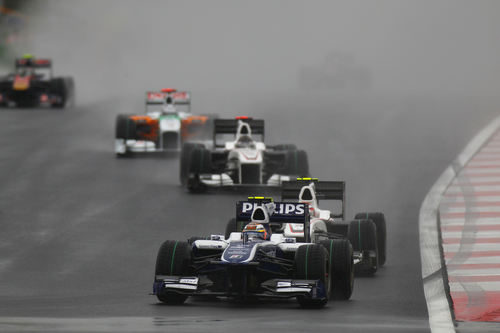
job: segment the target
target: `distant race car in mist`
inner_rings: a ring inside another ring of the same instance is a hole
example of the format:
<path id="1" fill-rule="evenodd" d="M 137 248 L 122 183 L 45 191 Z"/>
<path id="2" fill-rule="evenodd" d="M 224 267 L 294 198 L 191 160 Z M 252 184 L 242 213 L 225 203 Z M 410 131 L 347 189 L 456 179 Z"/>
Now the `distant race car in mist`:
<path id="1" fill-rule="evenodd" d="M 313 242 L 326 242 L 330 239 L 348 239 L 352 245 L 354 252 L 353 256 L 356 272 L 363 274 L 374 274 L 380 266 L 384 265 L 386 258 L 386 223 L 384 214 L 379 212 L 373 213 L 357 213 L 353 221 L 345 221 L 345 182 L 339 181 L 320 181 L 316 178 L 298 178 L 297 180 L 283 182 L 281 196 L 282 201 L 296 200 L 300 203 L 304 203 L 308 205 L 310 222 L 309 237 Z M 279 230 L 287 237 L 296 238 L 300 243 L 308 233 L 303 224 L 285 223 Z M 232 218 L 227 224 L 225 234 L 226 239 L 233 232 L 239 232 L 243 229 L 246 222 L 241 220 L 236 220 Z M 318 204 L 319 200 L 329 200 L 339 203 L 331 210 L 320 209 Z"/>
<path id="2" fill-rule="evenodd" d="M 15 60 L 15 72 L 8 75 L 0 79 L 0 106 L 6 107 L 7 106 L 28 107 L 47 106 L 57 108 L 62 108 L 70 104 L 74 104 L 74 99 L 75 91 L 74 82 L 72 77 L 53 77 L 52 66 L 52 61 L 49 59 L 38 59 L 30 55 L 26 55 L 23 57 Z"/>
<path id="3" fill-rule="evenodd" d="M 284 181 L 309 175 L 309 169 L 307 153 L 302 150 L 298 150 L 294 144 L 284 144 L 272 146 L 264 144 L 264 120 L 254 119 L 247 117 L 238 117 L 234 119 L 215 119 L 212 142 L 208 145 L 201 143 L 190 142 L 183 145 L 180 162 L 180 182 L 192 192 L 201 192 L 211 188 L 229 188 L 255 186 L 277 187 Z"/>
<path id="4" fill-rule="evenodd" d="M 189 92 L 167 88 L 157 92 L 146 92 L 146 109 L 144 115 L 127 115 L 121 114 L 117 116 L 115 130 L 115 151 L 118 156 L 126 156 L 132 153 L 165 152 L 181 151 L 182 143 L 193 138 L 200 138 L 206 133 L 210 134 L 211 119 L 217 117 L 213 115 L 193 115 L 190 108 L 191 100 Z"/>
<path id="5" fill-rule="evenodd" d="M 354 285 L 353 262 L 353 252 L 349 240 L 329 238 L 320 222 L 310 221 L 309 208 L 307 203 L 288 202 L 274 202 L 268 198 L 251 197 L 246 201 L 237 202 L 235 220 L 244 222 L 245 226 L 241 232 L 233 232 L 227 237 L 216 234 L 206 238 L 194 237 L 185 242 L 167 240 L 161 246 L 157 256 L 153 289 L 153 293 L 162 302 L 168 304 L 181 304 L 190 296 L 222 296 L 240 299 L 257 298 L 289 298 L 296 297 L 302 307 L 321 308 L 332 298 L 349 299 Z M 301 226 L 306 231 L 301 238 L 287 236 L 283 231 L 283 226 L 290 223 Z"/>

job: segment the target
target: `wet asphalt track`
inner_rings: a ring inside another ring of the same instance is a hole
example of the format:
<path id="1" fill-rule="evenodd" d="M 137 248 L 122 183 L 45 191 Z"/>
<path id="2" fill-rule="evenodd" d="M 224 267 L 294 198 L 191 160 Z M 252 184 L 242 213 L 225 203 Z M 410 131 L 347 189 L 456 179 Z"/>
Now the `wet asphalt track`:
<path id="1" fill-rule="evenodd" d="M 259 100 L 268 109 L 254 112 L 253 116 L 266 116 L 269 143 L 294 142 L 309 151 L 311 173 L 321 179 L 343 179 L 347 181 L 348 209 L 349 217 L 359 210 L 380 210 L 386 213 L 388 224 L 388 263 L 372 278 L 357 278 L 352 300 L 345 302 L 332 302 L 324 309 L 316 311 L 300 310 L 295 301 L 244 304 L 224 301 L 189 300 L 185 306 L 173 307 L 159 305 L 150 293 L 156 252 L 162 241 L 223 232 L 226 221 L 234 213 L 234 202 L 247 194 L 190 195 L 179 186 L 177 157 L 116 159 L 112 152 L 113 128 L 117 105 L 125 107 L 129 101 L 106 100 L 82 105 L 70 110 L 0 110 L 1 131 L 0 182 L 0 331 L 77 332 L 193 332 L 210 330 L 219 332 L 265 330 L 308 331 L 313 324 L 315 332 L 429 332 L 420 274 L 418 239 L 418 211 L 422 200 L 431 185 L 471 136 L 495 116 L 495 101 L 480 99 L 410 98 L 332 98 L 324 96 L 307 99 L 273 95 Z M 290 120 L 282 116 L 291 106 L 310 110 Z"/>
<path id="2" fill-rule="evenodd" d="M 36 1 L 27 49 L 18 50 L 53 58 L 55 73 L 75 76 L 78 106 L 71 110 L 0 110 L 0 332 L 198 332 L 269 331 L 306 332 L 429 332 L 426 307 L 422 289 L 418 245 L 418 213 L 422 199 L 436 179 L 477 131 L 497 115 L 500 100 L 469 96 L 497 96 L 500 85 L 498 66 L 498 2 L 344 1 L 206 1 L 202 2 L 134 1 Z M 176 157 L 116 159 L 112 152 L 115 114 L 142 111 L 144 91 L 171 86 L 192 91 L 195 113 L 219 113 L 223 116 L 248 115 L 265 118 L 269 143 L 294 143 L 308 150 L 313 177 L 347 181 L 348 216 L 365 209 L 385 211 L 388 222 L 388 261 L 374 278 L 357 278 L 352 300 L 332 303 L 320 311 L 301 311 L 294 300 L 259 304 L 190 300 L 182 307 L 159 306 L 150 293 L 157 247 L 165 240 L 221 232 L 234 211 L 234 202 L 249 193 L 189 196 L 178 184 L 178 162 Z M 360 70 L 374 79 L 365 86 L 338 89 L 338 75 L 349 81 Z M 319 88 L 300 81 L 302 71 L 313 75 Z M 347 62 L 336 64 L 337 55 Z"/>

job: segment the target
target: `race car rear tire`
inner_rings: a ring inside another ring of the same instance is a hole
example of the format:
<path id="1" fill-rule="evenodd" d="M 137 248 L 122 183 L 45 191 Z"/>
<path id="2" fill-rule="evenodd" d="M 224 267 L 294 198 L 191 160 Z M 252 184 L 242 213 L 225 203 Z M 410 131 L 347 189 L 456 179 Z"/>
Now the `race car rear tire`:
<path id="1" fill-rule="evenodd" d="M 66 88 L 66 106 L 70 107 L 74 107 L 76 103 L 76 99 L 75 86 L 73 77 L 67 77 L 65 78 Z"/>
<path id="2" fill-rule="evenodd" d="M 349 224 L 345 222 L 337 222 L 329 220 L 326 223 L 328 233 L 333 234 L 344 237 L 348 238 L 348 230 Z"/>
<path id="3" fill-rule="evenodd" d="M 128 115 L 120 114 L 116 116 L 115 129 L 115 138 L 120 139 L 128 140 L 129 139 L 135 139 L 136 135 L 136 124 Z"/>
<path id="4" fill-rule="evenodd" d="M 68 92 L 68 88 L 66 82 L 63 78 L 55 78 L 51 80 L 50 85 L 50 93 L 58 96 L 62 99 L 61 100 L 52 104 L 51 106 L 55 108 L 64 108 L 67 100 Z"/>
<path id="5" fill-rule="evenodd" d="M 191 153 L 193 149 L 199 147 L 203 147 L 203 145 L 204 144 L 187 142 L 183 144 L 181 153 L 180 162 L 179 172 L 180 174 L 180 181 L 183 186 L 185 186 L 186 185 L 189 174 L 189 168 L 191 156 Z"/>
<path id="6" fill-rule="evenodd" d="M 372 275 L 378 270 L 378 256 L 377 235 L 376 226 L 372 220 L 360 219 L 358 220 L 354 220 L 350 222 L 348 234 L 348 238 L 352 245 L 354 251 L 357 251 L 362 253 L 364 257 L 362 262 L 355 267 L 356 271 L 360 273 Z"/>
<path id="7" fill-rule="evenodd" d="M 373 213 L 359 213 L 355 215 L 355 219 L 369 219 L 373 221 L 376 226 L 377 232 L 378 257 L 378 262 L 379 266 L 383 266 L 386 261 L 386 237 L 387 239 L 386 232 L 387 234 L 386 222 L 384 214 L 380 212 Z"/>
<path id="8" fill-rule="evenodd" d="M 329 275 L 329 256 L 325 247 L 319 244 L 306 244 L 308 245 L 303 245 L 298 248 L 295 255 L 295 279 L 316 280 L 320 280 L 324 285 L 327 293 L 323 299 L 312 299 L 308 296 L 298 296 L 297 299 L 301 307 L 308 308 L 321 308 L 328 302 L 328 298 L 330 294 L 330 289 L 331 285 Z"/>
<path id="9" fill-rule="evenodd" d="M 307 152 L 303 150 L 288 150 L 287 153 L 286 160 L 287 170 L 286 174 L 301 177 L 309 177 L 309 168 Z"/>
<path id="10" fill-rule="evenodd" d="M 186 242 L 174 241 L 166 240 L 161 246 L 158 252 L 155 270 L 155 275 L 167 275 L 176 276 L 189 275 L 189 268 L 191 261 L 191 246 Z M 161 293 L 157 294 L 157 299 L 166 304 L 172 305 L 176 305 L 184 303 L 188 296 L 170 291 L 164 291 Z"/>
<path id="11" fill-rule="evenodd" d="M 327 250 L 329 254 L 330 266 L 331 294 L 331 298 L 338 300 L 348 300 L 352 294 L 354 286 L 354 274 L 353 251 L 352 246 L 348 239 L 332 239 L 321 241 L 321 243 Z"/>

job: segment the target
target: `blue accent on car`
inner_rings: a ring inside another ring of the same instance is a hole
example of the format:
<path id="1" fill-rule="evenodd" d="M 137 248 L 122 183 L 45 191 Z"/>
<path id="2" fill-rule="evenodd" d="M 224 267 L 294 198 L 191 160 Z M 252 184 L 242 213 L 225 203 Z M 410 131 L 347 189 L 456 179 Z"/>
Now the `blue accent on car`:
<path id="1" fill-rule="evenodd" d="M 250 258 L 252 250 L 259 242 L 254 241 L 250 241 L 246 242 L 241 241 L 239 242 L 233 242 L 227 247 L 222 256 L 223 260 L 227 261 L 229 263 L 242 263 Z"/>

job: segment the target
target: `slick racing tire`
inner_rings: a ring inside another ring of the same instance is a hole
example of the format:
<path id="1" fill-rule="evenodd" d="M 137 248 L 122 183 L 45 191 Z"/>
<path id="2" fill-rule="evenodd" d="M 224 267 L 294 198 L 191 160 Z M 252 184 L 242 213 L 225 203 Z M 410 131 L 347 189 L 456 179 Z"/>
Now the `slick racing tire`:
<path id="1" fill-rule="evenodd" d="M 155 271 L 155 275 L 165 275 L 176 276 L 189 275 L 189 268 L 191 261 L 191 246 L 186 242 L 173 241 L 167 240 L 161 246 L 158 252 Z M 158 300 L 169 305 L 178 305 L 184 303 L 188 296 L 169 291 L 163 291 L 157 294 Z"/>
<path id="2" fill-rule="evenodd" d="M 131 139 L 135 139 L 136 135 L 136 126 L 135 122 L 127 115 L 121 114 L 117 116 L 115 124 L 115 138 L 118 139 L 122 139 L 126 140 Z"/>
<path id="3" fill-rule="evenodd" d="M 294 175 L 300 177 L 309 177 L 309 168 L 307 152 L 303 150 L 288 150 L 286 157 L 286 163 L 288 171 L 287 172 L 288 175 Z"/>
<path id="4" fill-rule="evenodd" d="M 354 274 L 353 251 L 352 246 L 348 239 L 332 239 L 320 241 L 321 243 L 327 250 L 329 254 L 330 266 L 330 275 L 331 291 L 330 298 L 338 300 L 348 300 L 352 294 L 354 286 Z"/>
<path id="5" fill-rule="evenodd" d="M 200 147 L 193 147 L 190 157 L 189 168 L 189 172 L 195 174 L 210 173 L 212 169 L 211 164 L 211 154 L 209 150 L 202 146 Z"/>
<path id="6" fill-rule="evenodd" d="M 52 104 L 51 106 L 55 108 L 63 108 L 65 107 L 68 95 L 68 88 L 66 84 L 66 81 L 62 78 L 54 78 L 50 83 L 50 90 L 51 94 L 61 97 L 61 100 Z"/>
<path id="7" fill-rule="evenodd" d="M 211 173 L 212 168 L 211 163 L 211 153 L 209 150 L 202 147 L 195 147 L 191 152 L 189 164 L 189 175 L 187 181 L 187 187 L 190 193 L 201 193 L 206 190 L 206 186 L 199 180 L 199 175 L 205 173 Z"/>
<path id="8" fill-rule="evenodd" d="M 348 234 L 348 238 L 352 245 L 354 251 L 357 251 L 363 254 L 363 261 L 357 265 L 356 269 L 359 273 L 371 275 L 377 272 L 378 266 L 378 254 L 377 235 L 376 226 L 372 220 L 358 219 L 350 222 Z"/>
<path id="9" fill-rule="evenodd" d="M 295 279 L 316 280 L 320 280 L 325 287 L 326 293 L 322 299 L 311 299 L 310 296 L 298 296 L 297 299 L 301 307 L 308 308 L 320 308 L 327 304 L 330 293 L 330 287 L 331 285 L 329 275 L 329 256 L 325 247 L 319 244 L 307 244 L 299 247 L 295 255 Z"/>
<path id="10" fill-rule="evenodd" d="M 189 174 L 189 168 L 191 156 L 191 152 L 192 152 L 194 148 L 199 148 L 197 147 L 203 148 L 203 145 L 199 143 L 195 143 L 187 142 L 183 144 L 181 153 L 180 162 L 179 172 L 180 174 L 180 181 L 183 186 L 185 186 L 186 185 Z"/>
<path id="11" fill-rule="evenodd" d="M 328 233 L 332 234 L 336 234 L 331 238 L 343 237 L 347 238 L 348 234 L 348 230 L 349 224 L 345 222 L 341 221 L 336 222 L 331 220 L 327 220 L 329 221 L 325 221 L 327 228 Z"/>
<path id="12" fill-rule="evenodd" d="M 377 233 L 378 257 L 378 265 L 383 266 L 386 261 L 386 240 L 387 236 L 386 235 L 387 231 L 386 226 L 386 222 L 384 214 L 379 212 L 373 213 L 359 213 L 355 215 L 355 219 L 368 219 L 373 221 L 376 227 Z"/>

